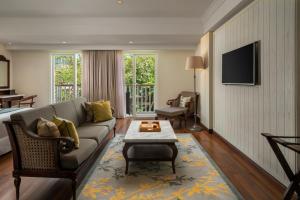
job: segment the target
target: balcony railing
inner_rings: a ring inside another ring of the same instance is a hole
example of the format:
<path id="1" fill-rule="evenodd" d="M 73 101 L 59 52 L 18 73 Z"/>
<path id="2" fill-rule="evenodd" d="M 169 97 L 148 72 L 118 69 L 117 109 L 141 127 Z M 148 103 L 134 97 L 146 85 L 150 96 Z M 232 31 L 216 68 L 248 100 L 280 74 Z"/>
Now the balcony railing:
<path id="1" fill-rule="evenodd" d="M 125 84 L 126 90 L 126 110 L 127 114 L 131 114 L 136 113 L 153 113 L 154 111 L 154 89 L 155 85 L 153 84 L 135 84 L 137 85 L 131 84 L 127 84 L 126 86 Z M 134 109 L 134 97 L 135 99 L 135 110 Z M 136 88 L 136 91 L 134 95 L 134 92 L 134 88 Z"/>
<path id="2" fill-rule="evenodd" d="M 55 102 L 61 102 L 70 100 L 75 98 L 75 85 L 71 84 L 62 84 L 58 85 L 55 85 Z M 77 96 L 81 96 L 81 85 L 77 85 Z"/>

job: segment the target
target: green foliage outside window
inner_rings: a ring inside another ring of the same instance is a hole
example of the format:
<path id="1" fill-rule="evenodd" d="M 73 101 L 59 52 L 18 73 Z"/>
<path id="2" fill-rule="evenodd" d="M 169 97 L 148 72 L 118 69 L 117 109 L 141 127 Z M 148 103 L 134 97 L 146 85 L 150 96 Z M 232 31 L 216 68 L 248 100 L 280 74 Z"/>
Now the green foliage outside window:
<path id="1" fill-rule="evenodd" d="M 55 101 L 58 102 L 69 100 L 74 98 L 75 96 L 75 92 L 77 92 L 77 96 L 81 96 L 81 91 L 82 71 L 82 67 L 81 58 L 80 54 L 75 54 L 65 55 L 61 54 L 63 55 L 54 55 L 54 72 L 55 94 Z M 76 77 L 75 74 L 75 66 L 78 66 L 77 67 L 77 72 Z M 74 85 L 77 84 L 77 91 L 75 91 Z M 75 81 L 75 77 L 77 78 L 76 84 Z M 76 61 L 76 65 L 75 64 Z"/>
<path id="2" fill-rule="evenodd" d="M 136 84 L 154 84 L 155 82 L 155 57 L 150 55 L 145 55 L 147 56 L 136 56 Z M 126 54 L 124 57 L 125 71 L 125 83 L 128 84 L 133 84 L 133 62 L 134 57 L 130 54 Z"/>

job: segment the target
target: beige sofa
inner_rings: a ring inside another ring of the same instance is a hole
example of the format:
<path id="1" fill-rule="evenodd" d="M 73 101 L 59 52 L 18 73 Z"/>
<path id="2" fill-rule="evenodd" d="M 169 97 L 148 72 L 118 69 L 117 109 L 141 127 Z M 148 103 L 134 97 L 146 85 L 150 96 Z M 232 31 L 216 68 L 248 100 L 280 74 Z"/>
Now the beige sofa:
<path id="1" fill-rule="evenodd" d="M 86 122 L 85 118 L 86 114 L 83 106 L 86 99 L 79 98 L 72 101 L 50 105 L 48 106 L 18 113 L 11 115 L 11 122 L 5 122 L 8 132 L 13 151 L 14 163 L 14 168 L 13 175 L 15 179 L 16 192 L 17 200 L 19 197 L 19 189 L 22 176 L 65 178 L 72 179 L 73 199 L 76 199 L 76 188 L 98 156 L 103 148 L 115 132 L 115 126 L 116 122 L 115 117 L 111 120 L 99 123 Z M 37 120 L 40 116 L 51 121 L 54 115 L 70 120 L 75 124 L 80 140 L 80 145 L 79 149 L 74 149 L 73 139 L 64 137 L 52 138 L 39 137 L 36 133 L 36 128 Z"/>

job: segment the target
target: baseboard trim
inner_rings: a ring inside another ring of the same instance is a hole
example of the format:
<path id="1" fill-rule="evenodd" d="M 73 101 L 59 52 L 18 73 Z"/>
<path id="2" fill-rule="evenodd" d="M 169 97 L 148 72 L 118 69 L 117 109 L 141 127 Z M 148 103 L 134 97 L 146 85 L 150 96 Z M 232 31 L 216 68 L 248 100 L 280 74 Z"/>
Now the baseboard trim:
<path id="1" fill-rule="evenodd" d="M 211 134 L 214 133 L 213 129 L 210 129 L 206 127 L 203 123 L 200 122 L 202 121 L 199 122 L 202 127 Z"/>
<path id="2" fill-rule="evenodd" d="M 262 175 L 272 178 L 272 179 L 284 188 L 286 188 L 286 186 L 276 179 L 276 178 L 266 171 L 260 166 L 245 154 L 242 152 L 236 147 L 228 141 L 218 133 L 215 131 L 213 131 L 213 134 L 217 137 L 223 142 L 230 148 L 235 152 L 243 159 L 250 163 L 250 164 L 255 166 Z"/>

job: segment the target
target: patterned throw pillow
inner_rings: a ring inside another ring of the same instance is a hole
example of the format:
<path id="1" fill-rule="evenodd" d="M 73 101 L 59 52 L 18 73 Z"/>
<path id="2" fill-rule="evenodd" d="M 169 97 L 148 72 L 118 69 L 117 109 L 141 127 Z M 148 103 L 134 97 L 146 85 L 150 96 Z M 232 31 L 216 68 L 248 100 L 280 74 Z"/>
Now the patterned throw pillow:
<path id="1" fill-rule="evenodd" d="M 74 139 L 75 148 L 79 148 L 79 137 L 75 126 L 73 122 L 65 119 L 54 116 L 52 121 L 56 124 L 59 130 L 61 135 L 65 137 L 70 137 Z"/>
<path id="2" fill-rule="evenodd" d="M 60 136 L 60 132 L 58 128 L 55 123 L 52 122 L 43 118 L 39 118 L 37 124 L 37 132 L 39 136 L 44 137 L 58 137 Z"/>
<path id="3" fill-rule="evenodd" d="M 110 104 L 110 101 L 104 101 L 102 102 L 98 102 L 92 103 L 92 107 L 94 116 L 94 122 L 100 122 L 109 120 L 113 118 L 112 116 L 112 112 Z"/>
<path id="4" fill-rule="evenodd" d="M 180 96 L 180 100 L 179 107 L 186 107 L 187 103 L 189 103 L 191 101 L 191 97 L 188 97 Z"/>

